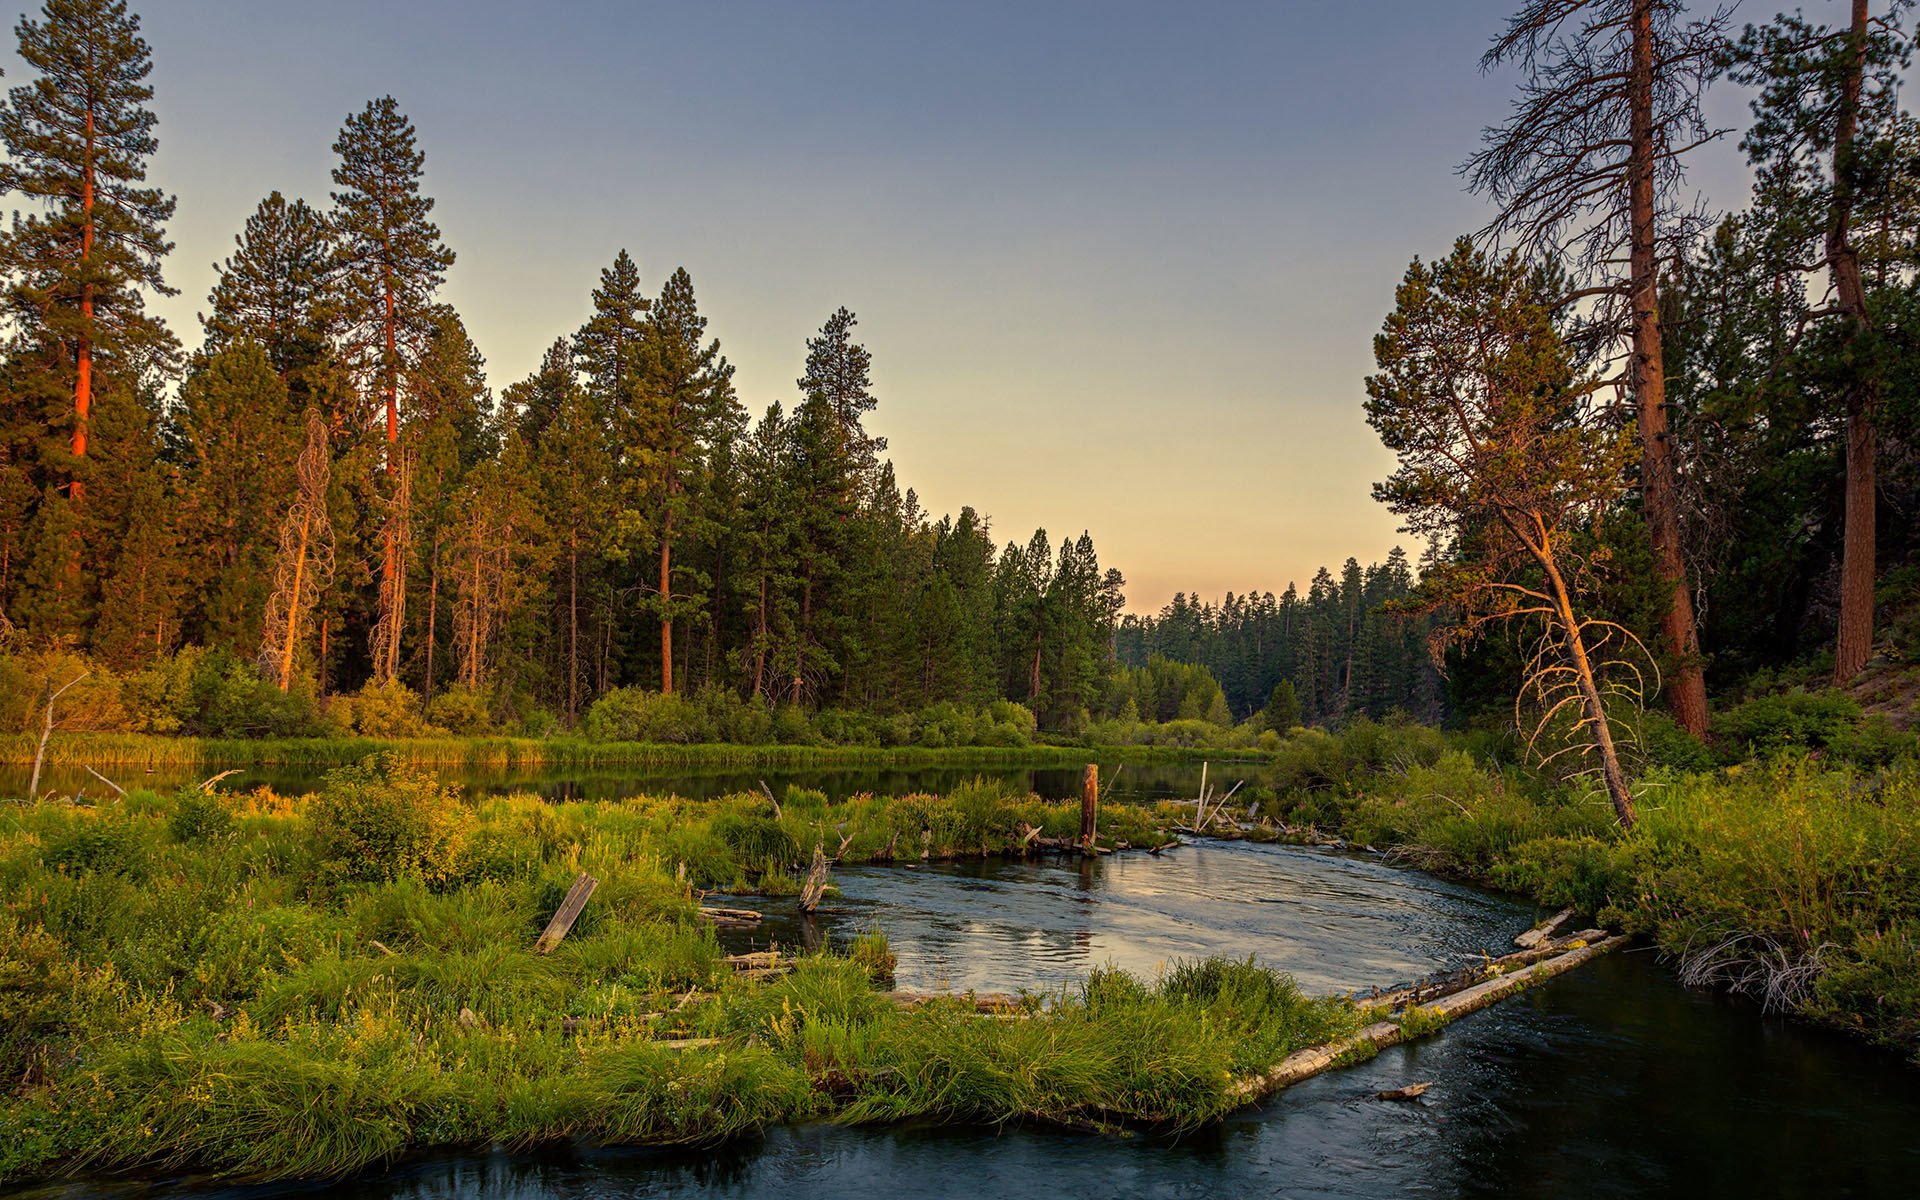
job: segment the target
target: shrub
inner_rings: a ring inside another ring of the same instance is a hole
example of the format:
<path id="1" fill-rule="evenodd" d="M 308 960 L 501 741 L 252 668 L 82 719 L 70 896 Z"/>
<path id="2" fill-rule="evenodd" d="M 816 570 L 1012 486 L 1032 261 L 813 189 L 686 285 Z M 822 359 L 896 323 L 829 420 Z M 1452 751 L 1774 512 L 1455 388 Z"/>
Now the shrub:
<path id="1" fill-rule="evenodd" d="M 42 857 L 47 867 L 73 875 L 88 874 L 121 875 L 136 879 L 146 876 L 148 863 L 147 850 L 130 825 L 105 817 L 83 821 L 76 827 L 51 839 L 46 845 Z"/>
<path id="2" fill-rule="evenodd" d="M 365 737 L 390 739 L 420 737 L 433 732 L 422 716 L 418 697 L 412 690 L 396 680 L 382 685 L 369 682 L 352 699 L 351 712 L 354 731 Z"/>
<path id="3" fill-rule="evenodd" d="M 1861 710 L 1856 702 L 1839 693 L 1794 691 L 1759 697 L 1718 713 L 1713 722 L 1712 734 L 1735 759 L 1754 754 L 1764 755 L 1791 748 L 1818 749 L 1826 747 L 1830 741 L 1852 730 L 1861 719 Z"/>
<path id="4" fill-rule="evenodd" d="M 233 815 L 224 796 L 186 785 L 175 794 L 168 817 L 169 833 L 178 842 L 206 842 L 226 837 L 233 829 Z"/>
<path id="5" fill-rule="evenodd" d="M 324 874 L 336 879 L 383 880 L 414 874 L 431 883 L 453 878 L 471 816 L 453 788 L 441 786 L 432 774 L 411 770 L 395 755 L 382 753 L 358 765 L 330 772 L 312 810 L 315 853 Z"/>
<path id="6" fill-rule="evenodd" d="M 435 694 L 427 705 L 427 719 L 433 725 L 454 734 L 471 736 L 491 734 L 496 731 L 489 699 L 485 694 L 462 685 L 453 685 Z"/>
<path id="7" fill-rule="evenodd" d="M 585 735 L 594 740 L 685 744 L 709 740 L 711 735 L 701 710 L 678 694 L 666 694 L 639 688 L 616 688 L 597 699 L 588 711 L 584 724 Z"/>

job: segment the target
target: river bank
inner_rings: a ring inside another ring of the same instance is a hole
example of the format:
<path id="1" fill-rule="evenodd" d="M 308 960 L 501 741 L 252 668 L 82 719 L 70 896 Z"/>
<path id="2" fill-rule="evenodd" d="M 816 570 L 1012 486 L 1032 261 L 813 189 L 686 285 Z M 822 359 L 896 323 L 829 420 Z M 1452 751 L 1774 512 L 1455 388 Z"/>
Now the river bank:
<path id="1" fill-rule="evenodd" d="M 1492 763 L 1428 728 L 1360 723 L 1339 734 L 1297 739 L 1275 757 L 1256 811 L 1281 836 L 1311 842 L 1329 835 L 1389 850 L 1396 861 L 1515 893 L 1551 907 L 1569 905 L 1652 942 L 1687 984 L 1724 988 L 1756 999 L 1769 1009 L 1844 1029 L 1920 1063 L 1920 763 L 1911 758 L 1867 764 L 1791 748 L 1718 767 L 1653 767 L 1636 784 L 1641 819 L 1630 833 L 1617 828 L 1603 799 L 1581 780 L 1555 781 L 1531 770 Z"/>

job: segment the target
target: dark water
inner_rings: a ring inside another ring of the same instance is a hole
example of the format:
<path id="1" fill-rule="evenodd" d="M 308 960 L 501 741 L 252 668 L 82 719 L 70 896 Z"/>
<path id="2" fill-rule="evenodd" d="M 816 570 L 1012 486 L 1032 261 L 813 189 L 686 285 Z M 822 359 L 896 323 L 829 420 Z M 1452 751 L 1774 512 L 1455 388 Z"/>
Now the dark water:
<path id="1" fill-rule="evenodd" d="M 1679 988 L 1645 951 L 1607 957 L 1421 1041 L 1295 1087 L 1203 1134 L 1174 1142 L 1023 1130 L 785 1128 L 715 1151 L 588 1151 L 540 1156 L 477 1155 L 431 1160 L 339 1185 L 203 1190 L 176 1184 L 143 1193 L 241 1200 L 328 1195 L 363 1200 L 532 1200 L 679 1196 L 760 1200 L 803 1195 L 855 1200 L 924 1196 L 1034 1200 L 1088 1197 L 1902 1197 L 1920 1195 L 1920 1074 L 1850 1041 L 1762 1016 L 1749 1005 Z M 1085 865 L 993 865 L 842 872 L 843 908 L 810 928 L 788 915 L 770 933 L 782 941 L 847 938 L 877 923 L 894 941 L 902 986 L 1052 987 L 1108 961 L 1149 974 L 1172 958 L 1208 953 L 1255 954 L 1319 991 L 1389 982 L 1502 946 L 1533 914 L 1502 899 L 1355 857 L 1282 847 L 1196 846 Z M 1374 1092 L 1432 1080 L 1423 1103 L 1380 1103 Z"/>
<path id="2" fill-rule="evenodd" d="M 438 774 L 474 794 L 535 793 L 554 799 L 617 799 L 642 794 L 672 794 L 699 799 L 757 790 L 762 780 L 781 794 L 790 786 L 818 789 L 836 801 L 852 794 L 901 795 L 916 792 L 943 793 L 981 776 L 1052 799 L 1076 799 L 1080 796 L 1082 768 L 922 767 L 811 769 L 668 766 L 518 769 L 449 767 Z M 1199 792 L 1200 764 L 1147 765 L 1107 763 L 1100 766 L 1104 789 L 1111 798 L 1136 801 L 1194 797 Z M 268 765 L 247 767 L 224 783 L 227 790 L 244 791 L 263 785 L 289 796 L 319 789 L 327 768 Z M 103 772 L 121 787 L 166 792 L 214 773 L 214 768 L 118 766 Z M 49 765 L 43 773 L 41 789 L 110 797 L 112 790 L 79 767 Z M 1253 787 L 1264 765 L 1224 762 L 1210 765 L 1208 782 L 1223 790 L 1242 780 Z M 30 768 L 0 764 L 0 796 L 23 796 L 30 781 Z"/>

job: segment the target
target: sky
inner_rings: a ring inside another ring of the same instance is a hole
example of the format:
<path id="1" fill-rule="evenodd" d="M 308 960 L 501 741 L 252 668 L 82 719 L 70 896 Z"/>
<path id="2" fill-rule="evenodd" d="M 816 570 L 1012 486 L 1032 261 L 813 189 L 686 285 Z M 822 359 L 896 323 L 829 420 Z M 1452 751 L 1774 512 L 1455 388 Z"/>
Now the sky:
<path id="1" fill-rule="evenodd" d="M 533 371 L 545 347 L 580 326 L 600 269 L 627 247 L 651 289 L 684 265 L 752 414 L 795 399 L 808 336 L 841 304 L 857 313 L 880 404 L 869 429 L 888 438 L 899 478 L 936 514 L 974 505 L 1001 541 L 1091 533 L 1103 563 L 1127 574 L 1130 611 L 1154 611 L 1176 592 L 1279 591 L 1351 556 L 1370 563 L 1406 540 L 1369 490 L 1392 466 L 1361 414 L 1373 338 L 1410 258 L 1436 255 L 1487 219 L 1486 205 L 1463 192 L 1456 169 L 1510 102 L 1512 77 L 1481 75 L 1477 62 L 1513 0 L 1395 0 L 1188 4 L 828 2 L 657 4 L 626 0 L 133 0 L 152 48 L 160 146 L 151 177 L 179 197 L 167 278 L 182 293 L 155 306 L 190 345 L 215 272 L 247 215 L 270 189 L 325 205 L 338 127 L 370 99 L 390 92 L 416 124 L 441 233 L 458 255 L 444 290 L 485 355 L 495 391 Z M 1731 138 L 1704 158 L 1695 177 L 1733 204 L 1745 188 Z M 1715 113 L 1738 124 L 1741 104 L 1723 97 Z M 24 73 L 11 54 L 0 57 L 12 84 Z"/>

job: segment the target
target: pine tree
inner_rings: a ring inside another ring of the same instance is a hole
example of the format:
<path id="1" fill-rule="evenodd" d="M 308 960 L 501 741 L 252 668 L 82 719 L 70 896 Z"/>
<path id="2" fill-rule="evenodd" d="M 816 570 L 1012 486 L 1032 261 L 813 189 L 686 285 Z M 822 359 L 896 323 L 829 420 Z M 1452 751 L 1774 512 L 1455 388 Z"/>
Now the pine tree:
<path id="1" fill-rule="evenodd" d="M 624 248 L 609 267 L 602 270 L 598 287 L 592 293 L 593 314 L 574 336 L 572 346 L 577 368 L 586 375 L 593 394 L 611 409 L 631 398 L 632 382 L 639 369 L 638 355 L 647 333 L 647 316 L 651 305 L 642 288 L 637 266 Z"/>
<path id="2" fill-rule="evenodd" d="M 13 321 L 20 334 L 48 355 L 71 397 L 70 411 L 59 423 L 69 428 L 68 493 L 75 502 L 81 501 L 99 374 L 115 373 L 124 387 L 152 365 L 170 365 L 174 343 L 162 324 L 144 310 L 144 293 L 172 294 L 162 278 L 161 261 L 171 248 L 163 230 L 176 202 L 158 189 L 143 186 L 156 145 L 148 46 L 124 0 L 46 0 L 39 22 L 23 18 L 17 27 L 20 56 L 39 74 L 31 83 L 11 89 L 0 117 L 0 136 L 8 155 L 0 170 L 0 189 L 42 210 L 17 219 L 0 244 L 0 263 L 7 272 Z"/>
<path id="3" fill-rule="evenodd" d="M 298 403 L 310 399 L 314 375 L 331 357 L 330 335 L 334 318 L 335 298 L 332 283 L 336 252 L 333 233 L 324 217 L 299 198 L 289 202 L 276 190 L 260 203 L 235 239 L 236 252 L 215 267 L 219 275 L 208 299 L 211 310 L 202 318 L 208 352 L 215 352 L 245 339 L 262 346 L 272 366 Z"/>
<path id="4" fill-rule="evenodd" d="M 416 146 L 416 130 L 389 95 L 348 117 L 333 148 L 340 158 L 332 177 L 339 190 L 332 194 L 340 276 L 340 312 L 350 357 L 384 404 L 387 477 L 390 485 L 382 541 L 379 618 L 375 631 L 374 675 L 377 682 L 392 680 L 399 670 L 406 588 L 405 567 L 411 525 L 410 482 L 400 445 L 400 382 L 439 327 L 441 315 L 432 300 L 454 258 L 430 217 L 435 201 L 420 192 L 425 156 Z"/>
<path id="5" fill-rule="evenodd" d="M 262 346 L 243 338 L 197 361 L 183 386 L 175 412 L 176 436 L 181 444 L 181 534 L 195 550 L 197 603 L 191 605 L 190 635 L 204 643 L 221 643 L 240 649 L 258 646 L 279 519 L 287 503 L 300 434 L 285 384 Z"/>
<path id="6" fill-rule="evenodd" d="M 705 600 L 698 588 L 675 595 L 675 541 L 696 535 L 694 499 L 715 441 L 732 436 L 743 420 L 732 386 L 733 368 L 721 354 L 718 340 L 705 340 L 706 318 L 699 313 L 690 276 L 682 269 L 676 270 L 649 311 L 626 426 L 625 461 L 635 469 L 658 554 L 654 595 L 649 606 L 659 617 L 661 692 L 674 692 L 674 621 L 699 612 Z"/>
<path id="7" fill-rule="evenodd" d="M 1887 368 L 1889 331 L 1869 300 L 1871 260 L 1863 257 L 1857 225 L 1896 193 L 1904 170 L 1894 143 L 1901 117 L 1897 97 L 1900 73 L 1910 60 L 1910 42 L 1899 21 L 1906 0 L 1894 0 L 1885 16 L 1873 18 L 1867 0 L 1852 0 L 1849 23 L 1838 29 L 1815 25 L 1796 13 L 1766 27 L 1749 27 L 1734 55 L 1736 81 L 1761 89 L 1752 106 L 1757 121 L 1742 145 L 1759 171 L 1756 210 L 1768 231 L 1769 258 L 1780 273 L 1810 274 L 1822 268 L 1831 280 L 1834 303 L 1820 312 L 1827 336 L 1815 339 L 1804 358 L 1820 358 L 1822 391 L 1835 391 L 1845 425 L 1844 534 L 1833 684 L 1844 687 L 1863 668 L 1873 648 L 1876 572 L 1876 428 Z"/>
<path id="8" fill-rule="evenodd" d="M 1699 636 L 1682 542 L 1678 469 L 1673 459 L 1659 295 L 1662 267 L 1699 229 L 1679 193 L 1685 153 L 1716 136 L 1702 114 L 1701 95 L 1723 52 L 1726 8 L 1690 21 L 1680 0 L 1526 0 L 1482 61 L 1486 69 L 1517 63 L 1527 73 L 1508 122 L 1486 132 L 1484 147 L 1464 167 L 1470 187 L 1491 197 L 1500 209 L 1491 231 L 1510 236 L 1530 251 L 1569 261 L 1585 276 L 1585 286 L 1561 289 L 1560 304 L 1584 300 L 1596 305 L 1586 336 L 1608 350 L 1626 341 L 1621 383 L 1635 418 L 1640 442 L 1640 499 L 1669 597 L 1661 637 L 1673 665 L 1667 696 L 1676 721 L 1697 737 L 1705 736 L 1709 717 Z"/>
<path id="9" fill-rule="evenodd" d="M 803 396 L 821 398 L 834 417 L 836 449 L 848 465 L 848 482 L 850 487 L 869 477 L 878 465 L 878 454 L 886 449 L 886 439 L 869 436 L 863 427 L 863 418 L 877 407 L 877 400 L 871 393 L 871 352 L 850 337 L 858 318 L 843 306 L 830 315 L 817 337 L 809 339 L 805 374 L 796 382 Z"/>

